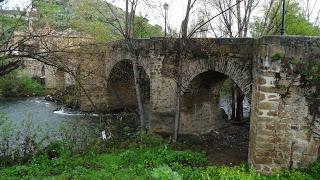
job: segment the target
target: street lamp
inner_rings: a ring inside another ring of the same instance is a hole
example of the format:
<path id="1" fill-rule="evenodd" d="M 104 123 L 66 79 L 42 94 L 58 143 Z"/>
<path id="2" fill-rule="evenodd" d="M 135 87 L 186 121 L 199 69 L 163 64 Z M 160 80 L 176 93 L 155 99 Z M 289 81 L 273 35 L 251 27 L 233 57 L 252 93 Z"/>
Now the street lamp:
<path id="1" fill-rule="evenodd" d="M 165 11 L 165 37 L 167 37 L 167 18 L 169 6 L 167 3 L 164 3 L 163 7 Z"/>
<path id="2" fill-rule="evenodd" d="M 285 32 L 285 16 L 286 12 L 285 1 L 287 0 L 282 0 L 282 19 L 281 32 L 280 31 L 281 36 L 284 36 Z"/>

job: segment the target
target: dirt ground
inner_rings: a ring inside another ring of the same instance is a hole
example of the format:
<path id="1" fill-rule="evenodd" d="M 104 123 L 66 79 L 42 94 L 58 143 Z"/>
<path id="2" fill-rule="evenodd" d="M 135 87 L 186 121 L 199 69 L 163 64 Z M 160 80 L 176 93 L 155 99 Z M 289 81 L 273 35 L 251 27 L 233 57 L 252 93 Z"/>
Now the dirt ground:
<path id="1" fill-rule="evenodd" d="M 248 158 L 249 131 L 249 124 L 244 124 L 228 123 L 226 126 L 218 130 L 212 132 L 204 136 L 198 137 L 196 141 L 195 138 L 185 137 L 182 138 L 185 145 L 182 149 L 190 149 L 196 151 L 200 151 L 205 152 L 208 158 L 209 165 L 221 165 L 234 166 L 242 164 L 247 162 Z"/>

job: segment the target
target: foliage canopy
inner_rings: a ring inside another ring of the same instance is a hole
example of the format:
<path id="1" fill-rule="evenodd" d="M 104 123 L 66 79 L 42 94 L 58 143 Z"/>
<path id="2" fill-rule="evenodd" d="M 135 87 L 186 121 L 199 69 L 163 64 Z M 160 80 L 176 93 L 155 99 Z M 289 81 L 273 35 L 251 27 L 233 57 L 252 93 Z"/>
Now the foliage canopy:
<path id="1" fill-rule="evenodd" d="M 287 35 L 295 35 L 316 36 L 320 36 L 320 31 L 319 27 L 315 26 L 309 22 L 303 14 L 300 6 L 299 5 L 298 1 L 294 0 L 286 0 L 285 33 Z M 274 3 L 272 7 L 264 6 L 263 13 L 264 11 L 264 17 L 256 17 L 256 18 L 252 25 L 252 30 L 251 32 L 253 37 L 257 37 L 265 35 L 279 35 L 281 27 L 282 20 L 282 9 L 281 7 L 282 1 L 278 1 L 277 3 Z"/>

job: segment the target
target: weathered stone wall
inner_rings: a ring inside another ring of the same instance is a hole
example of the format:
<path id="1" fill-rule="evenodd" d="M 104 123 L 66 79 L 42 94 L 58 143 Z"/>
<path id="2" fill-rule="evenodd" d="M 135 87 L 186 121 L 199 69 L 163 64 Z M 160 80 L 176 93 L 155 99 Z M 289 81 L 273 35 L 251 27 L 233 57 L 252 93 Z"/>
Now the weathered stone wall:
<path id="1" fill-rule="evenodd" d="M 310 110 L 311 105 L 308 101 L 308 96 L 310 95 L 313 88 L 308 86 L 308 80 L 302 74 L 297 71 L 292 63 L 295 60 L 306 62 L 310 61 L 309 57 L 320 59 L 320 38 L 285 37 L 287 38 L 273 37 L 265 37 L 257 40 L 256 44 L 257 48 L 254 62 L 253 75 L 252 113 L 250 135 L 249 161 L 257 170 L 268 173 L 277 168 L 290 168 L 305 167 L 311 162 L 316 160 L 319 156 L 319 142 L 313 132 L 314 121 L 319 122 L 319 108 L 316 113 Z"/>
<path id="2" fill-rule="evenodd" d="M 180 134 L 193 134 L 197 135 L 200 133 L 204 134 L 209 133 L 214 130 L 222 127 L 226 123 L 226 119 L 223 111 L 219 106 L 219 100 L 220 90 L 224 80 L 226 79 L 226 76 L 222 74 L 210 71 L 208 71 L 197 76 L 193 79 L 188 88 L 184 93 L 182 97 L 181 117 L 180 128 Z"/>
<path id="3" fill-rule="evenodd" d="M 36 60 L 28 58 L 24 58 L 24 71 L 33 78 L 40 78 L 44 80 L 44 84 L 47 90 L 60 90 L 66 87 L 74 84 L 74 80 L 73 79 L 69 74 L 59 70 L 55 67 L 48 65 L 45 64 Z"/>
<path id="4" fill-rule="evenodd" d="M 81 97 L 80 102 L 82 111 L 104 111 L 109 108 L 110 98 L 110 92 L 106 90 L 105 62 L 105 54 L 97 52 L 97 54 L 85 53 L 81 53 L 78 58 L 81 62 L 80 65 L 80 72 L 79 79 L 81 86 Z M 94 51 L 94 47 L 90 47 L 88 51 Z"/>
<path id="5" fill-rule="evenodd" d="M 177 87 L 176 78 L 178 63 L 180 60 L 183 91 L 188 92 L 192 83 L 198 75 L 208 72 L 216 72 L 215 76 L 220 73 L 231 78 L 249 98 L 251 95 L 251 89 L 252 77 L 251 73 L 253 53 L 253 39 L 193 39 L 188 42 L 188 48 L 187 55 L 181 60 L 177 59 L 178 40 L 162 41 L 157 41 L 150 45 L 151 54 L 149 59 L 153 62 L 151 72 L 151 105 L 152 109 L 150 117 L 151 128 L 153 132 L 164 132 L 171 133 L 174 121 L 176 92 Z M 194 97 L 195 101 L 188 102 L 193 103 L 181 108 L 185 111 L 181 115 L 181 122 L 180 133 L 202 134 L 210 132 L 209 131 L 219 127 L 222 123 L 218 121 L 223 115 L 215 98 L 209 98 L 215 95 L 208 93 L 210 91 L 218 93 L 220 86 L 215 82 L 211 82 L 213 83 L 210 89 L 206 95 L 198 96 Z M 197 102 L 202 97 L 206 98 L 207 101 Z M 192 105 L 195 108 L 185 108 Z M 224 80 L 217 78 L 218 82 Z M 211 81 L 208 78 L 203 81 Z M 195 119 L 192 117 L 200 117 Z"/>
<path id="6" fill-rule="evenodd" d="M 157 133 L 161 132 L 172 133 L 174 119 L 178 68 L 182 79 L 182 107 L 180 133 L 195 134 L 201 134 L 206 133 L 223 124 L 220 119 L 222 115 L 217 104 L 217 97 L 222 81 L 227 77 L 231 78 L 251 101 L 252 110 L 250 124 L 249 163 L 259 171 L 268 173 L 277 168 L 305 167 L 309 163 L 314 161 L 319 157 L 320 119 L 320 112 L 319 97 L 320 85 L 319 80 L 313 80 L 320 75 L 320 38 L 288 37 L 284 38 L 276 37 L 264 37 L 259 39 L 191 39 L 187 44 L 187 53 L 184 59 L 178 59 L 177 51 L 179 43 L 178 39 L 150 39 L 138 40 L 136 45 L 139 56 L 139 67 L 145 71 L 150 80 L 150 88 L 146 90 L 150 95 L 150 103 L 147 97 L 144 104 L 150 104 L 150 130 Z M 80 67 L 80 79 L 84 89 L 81 94 L 81 109 L 85 111 L 92 111 L 96 110 L 109 111 L 123 106 L 134 106 L 136 102 L 132 85 L 129 81 L 112 81 L 112 76 L 118 74 L 112 70 L 122 62 L 130 59 L 125 45 L 120 41 L 108 44 L 96 46 L 79 51 L 71 57 Z M 114 95 L 119 93 L 126 103 L 122 103 Z"/>
<path id="7" fill-rule="evenodd" d="M 133 81 L 133 74 L 132 70 L 127 51 L 123 47 L 121 43 L 113 43 L 100 46 L 101 51 L 97 52 L 95 58 L 90 58 L 90 54 L 87 58 L 82 58 L 81 79 L 82 83 L 87 92 L 81 96 L 81 110 L 86 111 L 94 111 L 94 107 L 93 104 L 98 104 L 100 110 L 107 112 L 121 110 L 136 111 L 137 103 Z M 151 61 L 147 58 L 143 56 L 139 56 L 139 73 L 145 77 L 140 79 L 144 81 L 149 81 L 150 70 L 149 65 Z M 145 83 L 147 87 L 142 86 L 147 92 L 143 93 L 145 99 L 150 100 L 150 83 Z M 94 51 L 97 49 L 94 48 L 89 51 Z M 122 67 L 123 63 L 128 65 Z M 145 101 L 145 105 L 150 103 Z"/>
<path id="8" fill-rule="evenodd" d="M 76 68 L 80 65 L 81 61 L 79 56 L 81 56 L 78 51 L 81 51 L 80 45 L 84 46 L 92 40 L 92 39 L 81 34 L 71 30 L 67 30 L 63 32 L 56 32 L 49 29 L 41 29 L 34 33 L 32 38 L 28 36 L 30 35 L 23 32 L 15 32 L 12 44 L 20 44 L 19 41 L 26 41 L 19 49 L 17 53 L 30 56 L 30 58 L 24 58 L 24 69 L 30 76 L 35 77 L 40 77 L 44 78 L 45 82 L 45 88 L 52 90 L 60 90 L 72 85 L 75 85 L 75 80 L 73 76 L 68 71 L 76 72 Z M 41 52 L 38 56 L 36 52 Z M 31 39 L 27 41 L 24 38 Z M 25 51 L 31 51 L 26 54 Z"/>

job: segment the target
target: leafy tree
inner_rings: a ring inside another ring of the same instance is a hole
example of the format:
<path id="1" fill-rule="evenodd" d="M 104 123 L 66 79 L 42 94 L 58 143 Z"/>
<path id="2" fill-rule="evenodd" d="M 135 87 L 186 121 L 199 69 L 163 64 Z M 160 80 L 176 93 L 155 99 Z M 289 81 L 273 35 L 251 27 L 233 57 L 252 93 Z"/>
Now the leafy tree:
<path id="1" fill-rule="evenodd" d="M 134 20 L 134 37 L 140 38 L 151 37 L 159 37 L 163 36 L 162 27 L 158 25 L 154 25 L 149 24 L 149 20 L 141 16 L 136 16 Z"/>
<path id="2" fill-rule="evenodd" d="M 313 26 L 307 19 L 303 14 L 302 10 L 299 5 L 298 1 L 294 0 L 286 0 L 286 15 L 285 20 L 286 26 L 285 33 L 288 35 L 299 35 L 316 36 L 320 35 L 320 31 L 319 27 Z M 270 3 L 264 7 L 264 16 L 256 18 L 252 26 L 252 35 L 255 37 L 266 35 L 279 35 L 281 27 L 282 7 L 281 9 L 282 4 L 280 0 L 279 2 L 275 3 Z"/>
<path id="3" fill-rule="evenodd" d="M 124 13 L 122 9 L 116 7 L 111 5 L 112 10 L 106 6 L 104 1 L 100 0 L 82 0 L 78 1 L 66 0 L 62 1 L 52 0 L 47 1 L 43 0 L 36 0 L 34 3 L 37 10 L 37 28 L 45 27 L 47 25 L 56 30 L 64 30 L 70 28 L 77 31 L 82 32 L 89 35 L 99 42 L 103 42 L 112 40 L 116 40 L 122 38 L 116 27 L 111 25 L 109 21 L 116 21 L 115 19 L 119 17 L 121 25 L 124 26 L 125 22 L 124 18 L 122 17 Z M 134 21 L 134 32 L 135 36 L 140 38 L 156 36 L 162 36 L 162 28 L 158 25 L 152 26 L 147 19 L 140 16 L 135 16 Z"/>
<path id="4" fill-rule="evenodd" d="M 37 17 L 35 22 L 36 28 L 40 28 L 44 27 L 48 25 L 54 29 L 59 31 L 64 30 L 70 27 L 72 17 L 74 16 L 72 10 L 72 6 L 71 1 L 63 1 L 63 4 L 59 1 L 51 0 L 34 0 L 33 4 L 37 10 Z"/>
<path id="5" fill-rule="evenodd" d="M 105 15 L 108 19 L 112 19 L 111 13 L 109 9 L 104 6 L 102 1 L 92 0 L 80 0 L 75 6 L 73 10 L 75 16 L 74 16 L 72 20 L 71 27 L 72 28 L 78 31 L 83 32 L 92 36 L 96 41 L 100 42 L 104 42 L 112 40 L 116 40 L 121 38 L 120 34 L 116 31 L 114 27 L 111 26 L 105 22 Z M 120 11 L 120 12 L 116 10 L 117 13 L 124 13 Z M 100 13 L 104 11 L 104 14 Z"/>
<path id="6" fill-rule="evenodd" d="M 20 30 L 21 31 L 26 30 L 27 25 L 26 21 L 22 18 L 23 14 L 20 12 L 12 11 L 10 12 L 16 14 L 16 16 L 10 16 L 6 15 L 2 12 L 0 12 L 0 64 L 1 62 L 0 69 L 0 76 L 9 73 L 20 66 L 20 62 L 17 61 L 8 57 L 7 54 L 7 50 L 11 51 L 12 53 L 15 49 L 11 42 L 10 41 L 16 30 Z"/>

